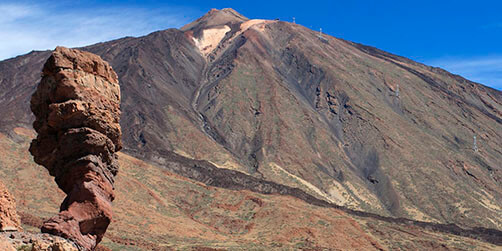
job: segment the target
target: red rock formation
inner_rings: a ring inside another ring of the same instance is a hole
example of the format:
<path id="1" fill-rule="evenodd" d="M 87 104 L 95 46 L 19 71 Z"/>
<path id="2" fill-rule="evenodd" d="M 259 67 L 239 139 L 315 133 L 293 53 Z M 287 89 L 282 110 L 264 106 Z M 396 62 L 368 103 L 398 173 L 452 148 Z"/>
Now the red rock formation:
<path id="1" fill-rule="evenodd" d="M 0 231 L 17 231 L 21 229 L 20 224 L 19 217 L 17 214 L 15 201 L 12 195 L 8 191 L 4 185 L 0 180 Z"/>
<path id="2" fill-rule="evenodd" d="M 35 162 L 47 168 L 59 186 L 67 195 L 61 206 L 59 214 L 43 224 L 42 232 L 58 235 L 72 240 L 82 249 L 89 250 L 94 249 L 101 240 L 111 220 L 112 214 L 111 203 L 114 198 L 113 185 L 118 169 L 116 152 L 121 149 L 121 131 L 119 123 L 120 111 L 120 90 L 117 76 L 108 63 L 91 53 L 61 47 L 57 47 L 44 66 L 42 79 L 31 100 L 31 109 L 37 118 L 33 125 L 38 134 L 37 138 L 31 143 L 30 151 L 34 157 Z"/>

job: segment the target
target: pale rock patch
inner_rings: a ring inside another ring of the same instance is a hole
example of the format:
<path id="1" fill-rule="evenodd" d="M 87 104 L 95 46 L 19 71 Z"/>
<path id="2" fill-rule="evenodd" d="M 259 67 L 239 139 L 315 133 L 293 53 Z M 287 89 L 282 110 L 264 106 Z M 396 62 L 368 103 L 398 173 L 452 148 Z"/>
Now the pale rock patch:
<path id="1" fill-rule="evenodd" d="M 256 28 L 261 31 L 264 31 L 265 27 L 265 24 L 273 22 L 273 21 L 268 20 L 256 19 L 252 19 L 241 24 L 240 27 L 240 32 L 246 31 L 248 29 L 255 25 Z"/>
<path id="2" fill-rule="evenodd" d="M 231 30 L 229 26 L 225 25 L 224 26 L 216 28 L 202 30 L 202 36 L 199 38 L 192 37 L 193 41 L 194 39 L 195 44 L 199 49 L 201 53 L 205 56 L 209 55 L 216 48 L 224 37 L 227 32 Z"/>
<path id="3" fill-rule="evenodd" d="M 272 162 L 268 164 L 273 170 L 277 172 L 278 171 L 285 174 L 291 178 L 297 181 L 308 188 L 310 190 L 314 192 L 323 198 L 332 203 L 336 203 L 336 201 L 331 198 L 331 196 L 322 191 L 314 185 L 307 181 L 293 174 L 292 174 L 280 166 L 275 163 Z"/>

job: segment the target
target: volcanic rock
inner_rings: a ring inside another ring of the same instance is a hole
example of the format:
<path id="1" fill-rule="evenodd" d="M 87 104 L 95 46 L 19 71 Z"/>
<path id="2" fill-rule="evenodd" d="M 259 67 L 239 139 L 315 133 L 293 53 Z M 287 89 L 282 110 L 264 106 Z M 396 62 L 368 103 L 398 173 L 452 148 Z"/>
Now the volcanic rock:
<path id="1" fill-rule="evenodd" d="M 0 250 L 9 251 L 14 251 L 16 250 L 14 246 L 9 242 L 8 241 L 6 238 L 2 237 L 0 237 Z"/>
<path id="2" fill-rule="evenodd" d="M 30 149 L 36 163 L 44 166 L 55 179 L 57 184 L 67 195 L 60 208 L 60 213 L 43 224 L 42 232 L 54 234 L 74 241 L 81 249 L 91 250 L 100 242 L 111 220 L 112 214 L 111 203 L 114 199 L 113 182 L 118 170 L 116 151 L 121 150 L 121 129 L 119 124 L 120 112 L 120 89 L 117 76 L 108 63 L 92 53 L 61 47 L 57 47 L 45 64 L 43 70 L 42 79 L 31 99 L 31 108 L 36 118 L 33 126 L 39 135 L 32 142 Z"/>
<path id="3" fill-rule="evenodd" d="M 5 251 L 23 250 L 38 251 L 78 251 L 74 244 L 70 241 L 60 237 L 47 234 L 38 233 L 20 232 L 13 232 L 11 233 L 0 233 L 0 250 Z"/>
<path id="4" fill-rule="evenodd" d="M 8 191 L 4 184 L 0 180 L 0 231 L 16 231 L 21 229 L 20 224 L 19 217 L 17 214 L 15 201 L 12 195 Z"/>

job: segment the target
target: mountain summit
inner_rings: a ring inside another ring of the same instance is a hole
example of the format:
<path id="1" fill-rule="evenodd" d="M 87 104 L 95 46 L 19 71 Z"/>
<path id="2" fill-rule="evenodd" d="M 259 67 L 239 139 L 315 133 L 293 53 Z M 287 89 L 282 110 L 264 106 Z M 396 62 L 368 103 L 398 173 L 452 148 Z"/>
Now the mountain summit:
<path id="1" fill-rule="evenodd" d="M 468 80 L 454 74 L 367 46 L 318 33 L 300 25 L 281 21 L 248 19 L 230 9 L 214 10 L 182 28 L 155 32 L 143 37 L 121 39 L 80 48 L 98 55 L 109 62 L 119 77 L 122 99 L 121 103 L 124 152 L 146 162 L 214 187 L 291 195 L 314 205 L 337 205 L 354 210 L 390 217 L 400 217 L 432 223 L 452 223 L 465 227 L 482 227 L 502 230 L 502 92 Z M 28 109 L 29 97 L 34 90 L 43 63 L 51 52 L 35 52 L 0 62 L 0 130 L 16 140 L 13 128 L 30 128 L 33 118 Z"/>
<path id="2" fill-rule="evenodd" d="M 231 8 L 226 8 L 221 10 L 215 9 L 210 10 L 210 11 L 200 18 L 182 27 L 180 30 L 185 31 L 197 29 L 204 29 L 213 27 L 218 26 L 227 25 L 231 26 L 233 24 L 240 23 L 250 20 L 242 15 Z"/>

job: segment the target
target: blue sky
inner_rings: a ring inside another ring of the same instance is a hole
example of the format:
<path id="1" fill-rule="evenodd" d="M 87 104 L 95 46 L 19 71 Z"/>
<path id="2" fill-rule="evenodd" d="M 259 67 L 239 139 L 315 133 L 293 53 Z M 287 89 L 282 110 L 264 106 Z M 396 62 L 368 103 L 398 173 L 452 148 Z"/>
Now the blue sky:
<path id="1" fill-rule="evenodd" d="M 140 36 L 158 30 L 181 26 L 199 17 L 212 8 L 223 8 L 230 7 L 250 18 L 280 19 L 288 22 L 295 16 L 296 22 L 314 30 L 322 28 L 325 33 L 341 38 L 369 45 L 431 65 L 441 67 L 477 82 L 502 90 L 502 12 L 502 1 L 444 1 L 384 1 L 369 0 L 363 1 L 260 1 L 115 1 L 111 0 L 93 1 L 52 1 L 0 0 L 0 60 L 26 53 L 32 50 L 53 49 L 56 45 L 73 46 L 81 46 L 125 36 Z"/>

